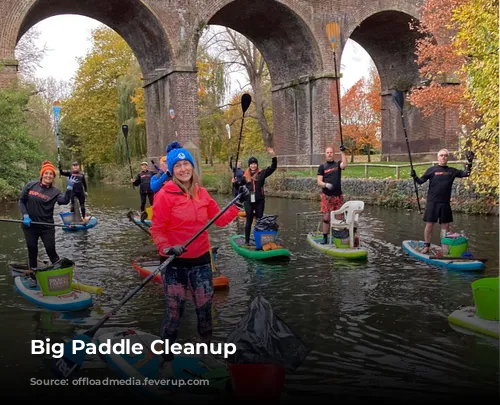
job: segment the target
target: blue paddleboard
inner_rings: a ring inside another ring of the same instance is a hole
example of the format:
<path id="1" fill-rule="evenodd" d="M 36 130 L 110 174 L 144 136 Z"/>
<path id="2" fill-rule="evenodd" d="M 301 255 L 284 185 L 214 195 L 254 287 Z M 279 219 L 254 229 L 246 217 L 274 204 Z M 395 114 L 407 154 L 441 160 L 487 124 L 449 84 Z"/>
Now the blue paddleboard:
<path id="1" fill-rule="evenodd" d="M 450 270 L 473 271 L 483 270 L 485 266 L 483 262 L 478 260 L 442 259 L 431 259 L 430 257 L 436 255 L 441 249 L 439 246 L 435 245 L 430 246 L 429 254 L 420 253 L 424 246 L 424 241 L 406 240 L 402 242 L 402 249 L 409 254 L 409 255 L 429 264 Z"/>
<path id="2" fill-rule="evenodd" d="M 17 291 L 24 297 L 36 306 L 47 309 L 57 311 L 78 311 L 90 307 L 92 304 L 92 295 L 87 292 L 74 289 L 68 293 L 54 296 L 44 296 L 38 284 L 34 288 L 30 288 L 30 277 L 20 276 L 16 276 L 14 280 L 14 284 Z"/>

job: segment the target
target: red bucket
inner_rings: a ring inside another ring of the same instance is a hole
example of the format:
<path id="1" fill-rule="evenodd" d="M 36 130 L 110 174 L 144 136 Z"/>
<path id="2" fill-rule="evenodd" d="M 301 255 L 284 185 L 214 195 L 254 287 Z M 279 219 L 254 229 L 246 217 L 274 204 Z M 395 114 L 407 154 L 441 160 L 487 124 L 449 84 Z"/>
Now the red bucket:
<path id="1" fill-rule="evenodd" d="M 235 396 L 258 397 L 269 399 L 279 399 L 284 388 L 285 378 L 285 369 L 273 364 L 234 364 L 228 363 L 228 371 L 231 376 L 234 394 Z"/>

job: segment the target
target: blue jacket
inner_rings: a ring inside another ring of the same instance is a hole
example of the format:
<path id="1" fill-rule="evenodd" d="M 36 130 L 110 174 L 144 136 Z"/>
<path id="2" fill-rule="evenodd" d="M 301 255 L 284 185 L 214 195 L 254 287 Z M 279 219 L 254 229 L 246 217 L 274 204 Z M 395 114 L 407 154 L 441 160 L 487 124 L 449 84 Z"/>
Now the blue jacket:
<path id="1" fill-rule="evenodd" d="M 151 178 L 150 185 L 151 190 L 155 193 L 159 191 L 164 183 L 172 178 L 167 170 L 167 172 L 162 172 L 160 171 L 159 173 Z"/>

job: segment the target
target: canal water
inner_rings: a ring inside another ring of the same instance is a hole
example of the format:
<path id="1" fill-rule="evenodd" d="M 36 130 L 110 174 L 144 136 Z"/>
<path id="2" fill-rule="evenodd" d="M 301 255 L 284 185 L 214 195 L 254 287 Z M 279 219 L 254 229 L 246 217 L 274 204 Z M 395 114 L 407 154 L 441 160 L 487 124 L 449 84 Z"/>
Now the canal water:
<path id="1" fill-rule="evenodd" d="M 447 316 L 456 309 L 473 304 L 471 283 L 479 278 L 498 276 L 498 218 L 454 214 L 453 230 L 467 234 L 471 251 L 478 257 L 488 257 L 485 270 L 478 272 L 449 271 L 433 267 L 409 257 L 401 248 L 402 240 L 423 238 L 424 223 L 417 211 L 399 210 L 366 205 L 360 220 L 360 241 L 369 251 L 367 261 L 351 262 L 327 256 L 312 248 L 306 241 L 306 232 L 318 228 L 318 217 L 306 217 L 301 213 L 319 211 L 319 203 L 303 200 L 266 198 L 266 214 L 278 214 L 279 235 L 292 254 L 288 261 L 260 262 L 244 258 L 233 251 L 229 243 L 230 235 L 243 233 L 245 218 L 238 218 L 225 228 L 210 227 L 211 244 L 218 247 L 217 268 L 230 279 L 229 289 L 215 292 L 213 311 L 215 340 L 222 343 L 246 313 L 249 305 L 259 294 L 270 303 L 275 314 L 289 326 L 311 351 L 300 367 L 286 376 L 285 398 L 327 398 L 352 397 L 427 399 L 499 397 L 499 344 L 493 339 L 455 330 L 448 323 Z M 59 313 L 36 308 L 16 292 L 7 264 L 26 261 L 27 253 L 20 224 L 0 223 L 0 314 L 1 336 L 0 364 L 4 385 L 3 392 L 28 397 L 42 388 L 29 385 L 30 377 L 51 377 L 47 367 L 51 356 L 31 354 L 31 339 L 49 339 L 53 342 L 67 341 L 93 326 L 142 280 L 132 267 L 132 261 L 157 259 L 151 238 L 126 218 L 128 209 L 139 209 L 140 201 L 137 189 L 105 185 L 92 185 L 86 209 L 100 221 L 96 227 L 83 232 L 68 233 L 56 228 L 57 251 L 75 262 L 75 275 L 80 282 L 103 288 L 102 294 L 94 296 L 94 306 L 89 310 L 73 313 Z M 160 285 L 151 282 L 106 323 L 102 331 L 118 328 L 132 328 L 158 334 L 163 315 L 163 293 Z M 197 342 L 196 318 L 192 301 L 187 301 L 178 342 Z M 98 356 L 90 355 L 79 373 L 83 375 L 116 376 Z M 0 210 L 1 218 L 21 218 L 16 204 L 4 204 Z M 213 195 L 221 207 L 230 200 L 227 196 Z M 58 214 L 68 208 L 56 206 L 56 222 L 61 223 Z M 40 242 L 40 258 L 47 259 Z M 57 395 L 58 387 L 51 387 L 51 395 Z M 433 243 L 437 242 L 439 232 L 436 228 Z M 94 395 L 83 391 L 82 397 Z"/>

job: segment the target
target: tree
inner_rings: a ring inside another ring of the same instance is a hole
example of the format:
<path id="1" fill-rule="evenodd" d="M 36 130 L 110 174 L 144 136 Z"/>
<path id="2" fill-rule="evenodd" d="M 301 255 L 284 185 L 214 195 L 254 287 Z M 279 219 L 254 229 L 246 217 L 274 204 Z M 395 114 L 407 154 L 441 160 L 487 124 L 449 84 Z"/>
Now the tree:
<path id="1" fill-rule="evenodd" d="M 40 67 L 40 63 L 48 50 L 46 44 L 42 47 L 38 47 L 36 43 L 41 34 L 37 27 L 33 27 L 25 33 L 18 42 L 15 49 L 15 56 L 19 63 L 19 73 L 22 80 L 31 81 L 31 78 L 34 77 L 36 70 Z"/>
<path id="2" fill-rule="evenodd" d="M 86 57 L 82 59 L 75 78 L 73 91 L 71 97 L 63 102 L 61 124 L 65 127 L 66 131 L 79 138 L 78 142 L 80 150 L 86 163 L 107 163 L 114 161 L 115 143 L 118 129 L 123 122 L 118 122 L 117 114 L 120 104 L 119 82 L 121 78 L 129 74 L 132 64 L 137 61 L 131 49 L 121 37 L 108 27 L 99 27 L 92 31 L 92 48 Z"/>
<path id="3" fill-rule="evenodd" d="M 477 190 L 498 195 L 499 191 L 499 167 L 498 163 L 499 149 L 499 93 L 498 47 L 499 37 L 498 29 L 499 23 L 499 5 L 498 0 L 470 0 L 458 6 L 453 12 L 452 21 L 458 25 L 459 29 L 453 43 L 458 55 L 467 59 L 461 69 L 461 73 L 467 77 L 464 95 L 476 113 L 472 120 L 475 126 L 471 133 L 470 140 L 470 146 L 475 152 L 480 163 L 479 170 L 472 171 L 471 179 Z"/>
<path id="4" fill-rule="evenodd" d="M 266 146 L 273 146 L 273 130 L 271 100 L 271 84 L 269 72 L 266 64 L 261 54 L 253 43 L 247 38 L 228 28 L 221 30 L 213 29 L 206 31 L 203 40 L 204 47 L 215 53 L 216 58 L 224 60 L 227 67 L 227 73 L 242 72 L 249 82 L 241 86 L 240 92 L 249 84 L 252 89 L 252 106 L 246 114 L 246 117 L 256 119 L 263 141 Z"/>
<path id="5" fill-rule="evenodd" d="M 344 95 L 341 100 L 342 106 L 342 116 L 343 130 L 345 134 L 345 146 L 351 151 L 351 162 L 354 162 L 354 157 L 355 153 L 363 148 L 368 151 L 368 161 L 370 161 L 370 151 L 372 147 L 378 147 L 380 143 L 376 137 L 377 129 L 380 125 L 380 102 L 377 103 L 374 93 L 378 94 L 380 99 L 380 87 L 377 88 L 377 83 L 372 81 L 379 75 L 372 74 L 371 79 L 368 84 L 364 78 L 357 81 Z M 378 111 L 374 110 L 379 107 Z"/>

